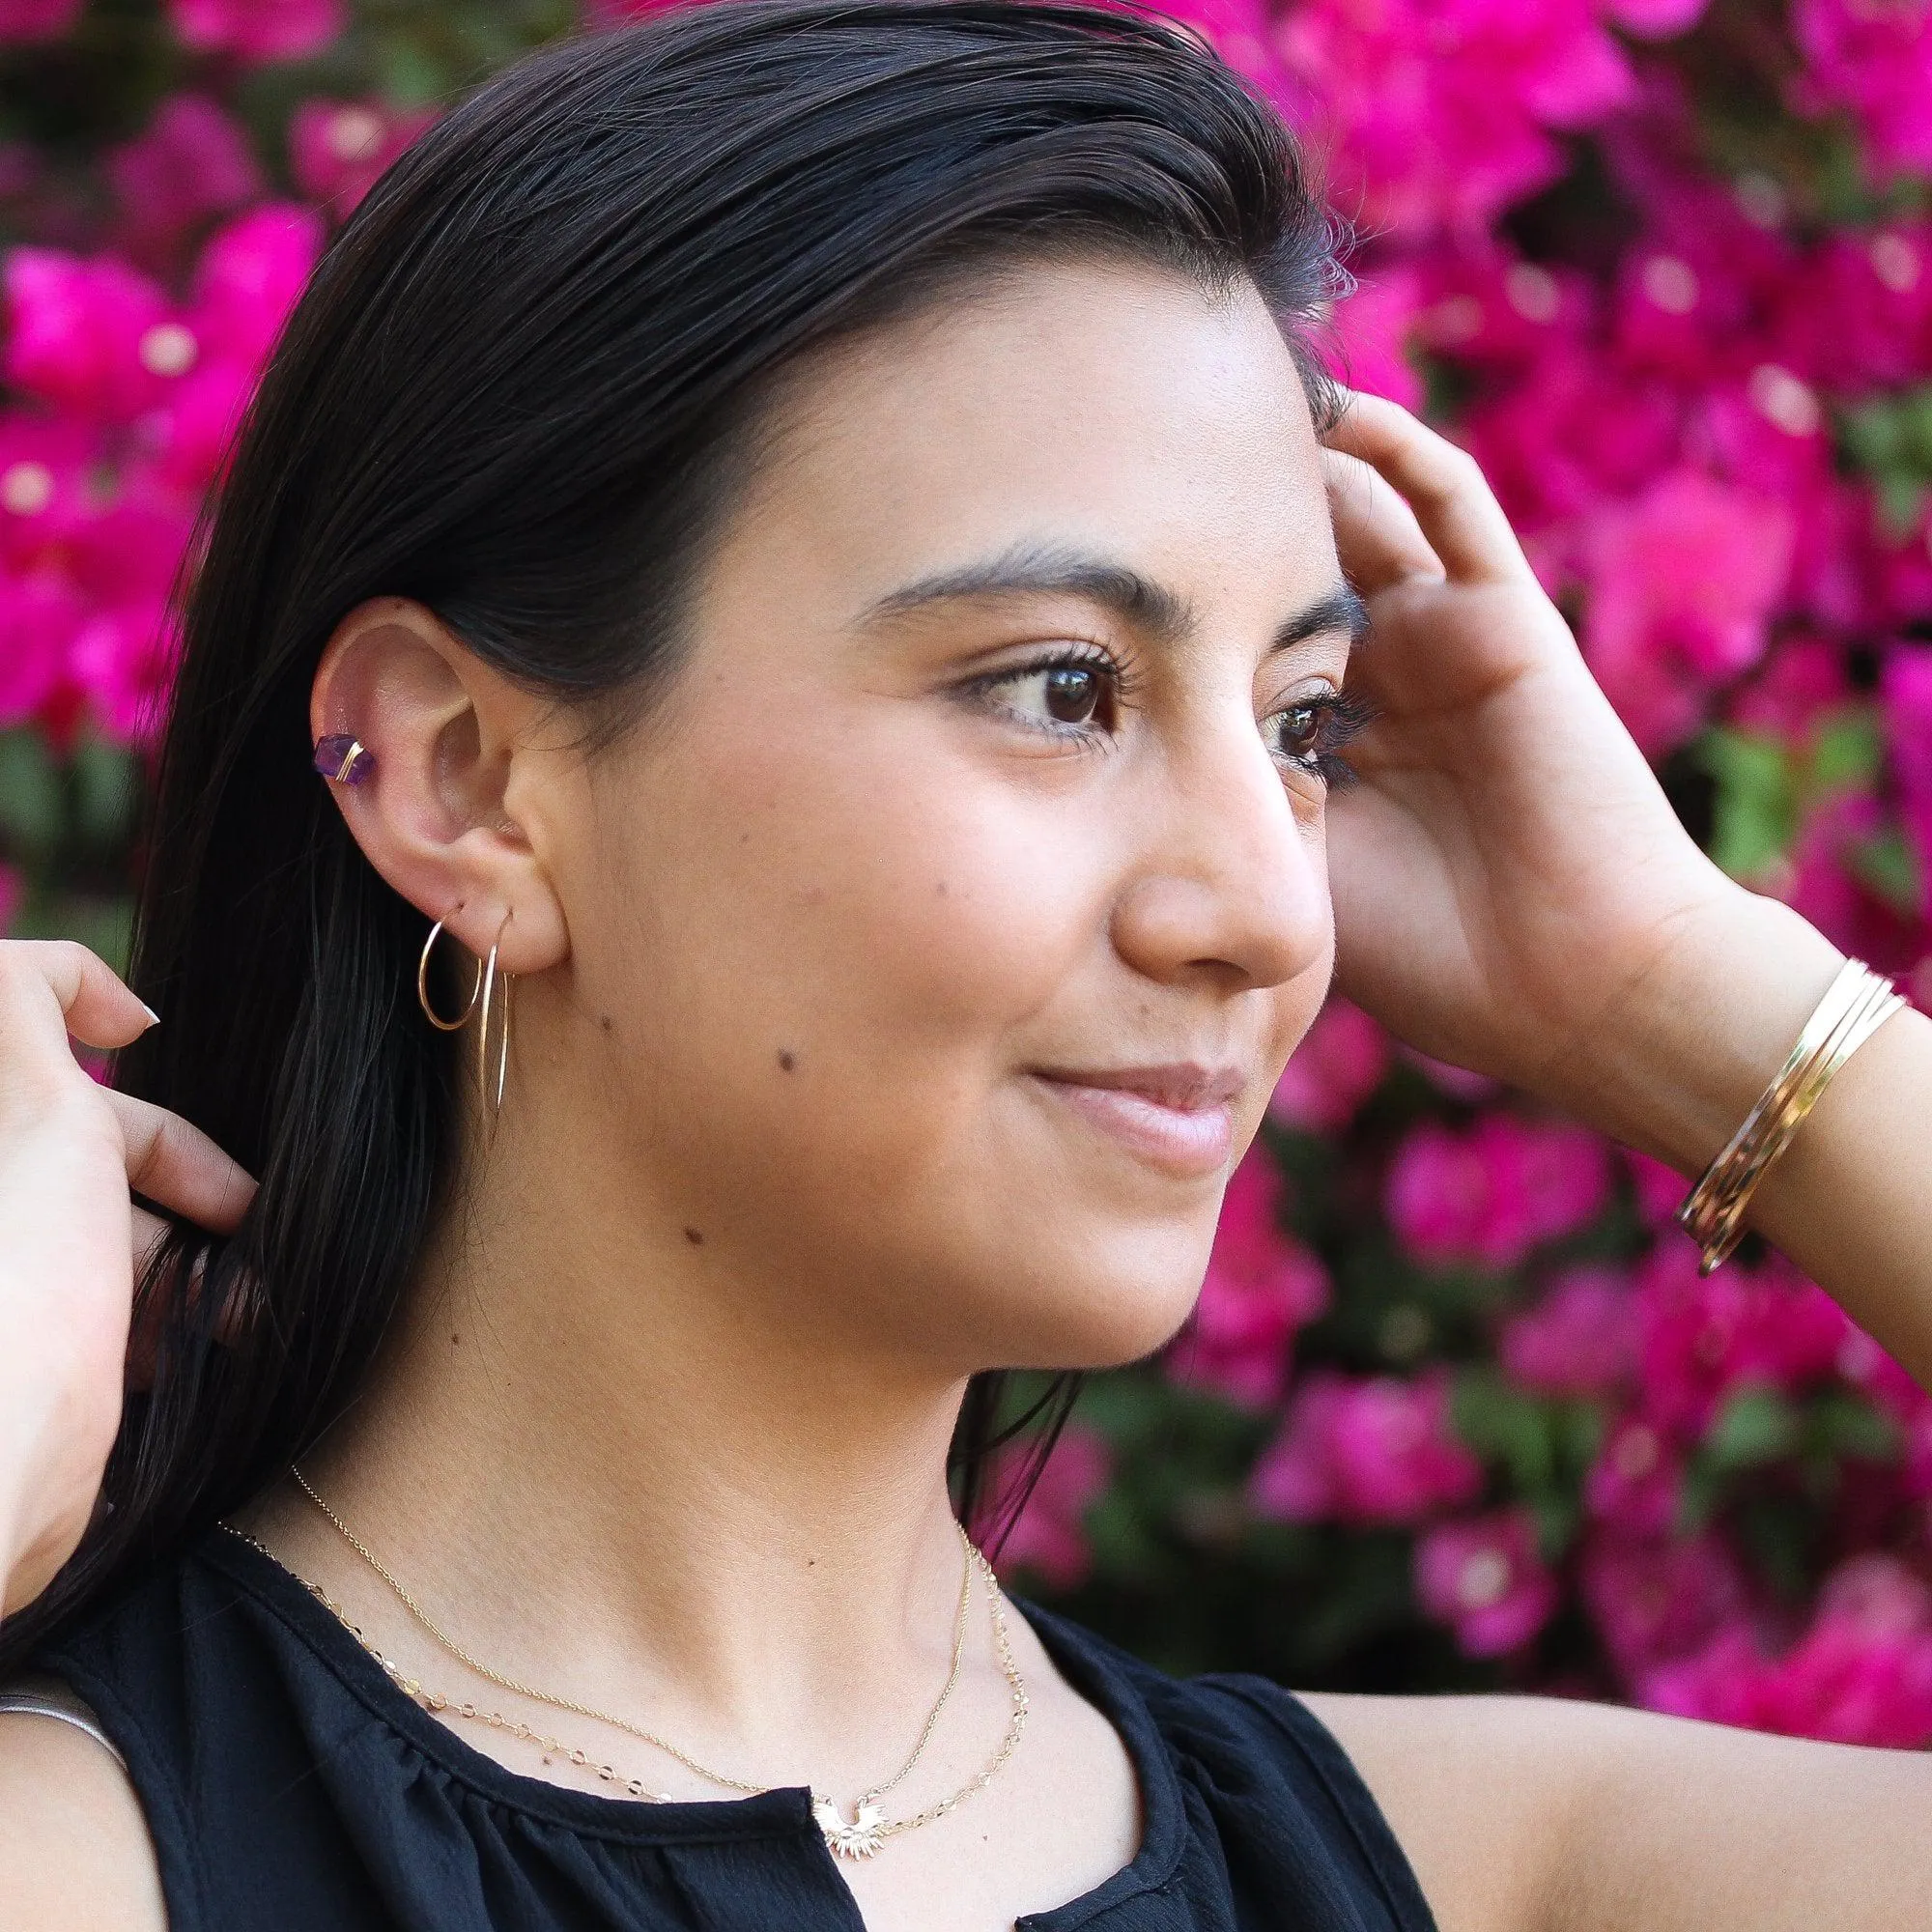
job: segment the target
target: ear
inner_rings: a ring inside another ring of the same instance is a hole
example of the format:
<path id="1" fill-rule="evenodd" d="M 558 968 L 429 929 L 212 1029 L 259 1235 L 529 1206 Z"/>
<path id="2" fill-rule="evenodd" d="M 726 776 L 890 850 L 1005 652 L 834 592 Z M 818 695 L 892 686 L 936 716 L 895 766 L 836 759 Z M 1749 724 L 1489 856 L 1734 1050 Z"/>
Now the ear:
<path id="1" fill-rule="evenodd" d="M 311 690 L 311 740 L 337 732 L 353 735 L 374 755 L 373 771 L 361 783 L 330 785 L 352 833 L 376 869 L 391 886 L 480 958 L 497 945 L 499 968 L 520 975 L 543 971 L 569 956 L 564 915 L 533 838 L 505 809 L 518 757 L 534 755 L 528 736 L 542 704 L 477 659 L 424 605 L 384 597 L 359 606 L 341 621 L 324 651 Z"/>

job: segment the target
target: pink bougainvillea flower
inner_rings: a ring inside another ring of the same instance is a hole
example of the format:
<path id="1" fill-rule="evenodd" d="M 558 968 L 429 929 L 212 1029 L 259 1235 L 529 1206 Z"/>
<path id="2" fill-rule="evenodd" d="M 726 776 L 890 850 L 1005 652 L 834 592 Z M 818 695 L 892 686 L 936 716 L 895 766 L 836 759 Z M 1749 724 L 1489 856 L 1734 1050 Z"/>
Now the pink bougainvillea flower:
<path id="1" fill-rule="evenodd" d="M 1259 1149 L 1248 1153 L 1230 1180 L 1199 1301 L 1187 1327 L 1166 1354 L 1169 1378 L 1183 1384 L 1210 1389 L 1243 1406 L 1264 1406 L 1280 1399 L 1287 1382 L 1292 1336 L 1326 1308 L 1329 1292 L 1326 1274 L 1318 1258 L 1280 1227 L 1281 1180 L 1273 1162 Z"/>
<path id="2" fill-rule="evenodd" d="M 1883 180 L 1901 173 L 1932 172 L 1932 0 L 1793 0 L 1790 21 L 1805 66 L 1793 97 L 1802 111 L 1848 108 L 1860 124 L 1870 167 Z"/>
<path id="3" fill-rule="evenodd" d="M 1872 229 L 1845 230 L 1829 236 L 1782 290 L 1774 326 L 1780 355 L 1824 390 L 1835 396 L 1860 396 L 1873 388 L 1904 386 L 1919 380 L 1932 361 L 1932 223 L 1901 220 Z"/>
<path id="4" fill-rule="evenodd" d="M 1859 854 L 1896 828 L 1891 815 L 1872 792 L 1854 789 L 1825 796 L 1805 816 L 1789 856 L 1788 877 L 1778 886 L 1778 895 L 1823 931 L 1838 948 L 1889 973 L 1905 974 L 1925 949 L 1924 923 L 1880 895 L 1861 873 Z"/>
<path id="5" fill-rule="evenodd" d="M 1683 34 L 1696 25 L 1707 9 L 1710 0 L 1605 0 L 1603 12 L 1609 20 L 1633 34 L 1653 39 L 1664 39 Z"/>
<path id="6" fill-rule="evenodd" d="M 1638 1414 L 1619 1417 L 1607 1431 L 1584 1481 L 1584 1502 L 1594 1517 L 1625 1533 L 1642 1537 L 1662 1536 L 1675 1526 L 1680 1512 L 1683 1479 L 1682 1454 L 1654 1422 Z"/>
<path id="7" fill-rule="evenodd" d="M 1268 1117 L 1280 1123 L 1313 1132 L 1335 1132 L 1346 1126 L 1379 1084 L 1390 1063 L 1390 1040 L 1378 1023 L 1347 1000 L 1332 994 L 1290 1060 L 1270 1100 Z"/>
<path id="8" fill-rule="evenodd" d="M 1069 1423 L 1062 1432 L 1022 1512 L 1009 1526 L 999 1548 L 1000 1571 L 1026 1570 L 1059 1592 L 1075 1588 L 1091 1573 L 1092 1553 L 1083 1520 L 1089 1508 L 1105 1492 L 1112 1474 L 1112 1457 L 1104 1438 L 1079 1423 Z M 1010 1463 L 1003 1473 L 1010 1477 Z"/>
<path id="9" fill-rule="evenodd" d="M 1635 1368 L 1636 1331 L 1634 1299 L 1629 1280 L 1620 1270 L 1605 1265 L 1581 1265 L 1558 1274 L 1539 1302 L 1510 1318 L 1499 1336 L 1498 1357 L 1507 1375 L 1522 1387 L 1556 1396 L 1584 1396 L 1607 1393 L 1625 1381 Z"/>
<path id="10" fill-rule="evenodd" d="M 1590 594 L 1582 639 L 1593 669 L 1638 742 L 1654 753 L 1676 746 L 1703 721 L 1712 688 L 1747 670 L 1764 652 L 1769 619 L 1789 578 L 1795 533 L 1792 514 L 1782 503 L 1732 488 L 1693 469 L 1680 469 L 1661 478 L 1626 506 L 1600 514 L 1593 528 L 1589 561 Z"/>
<path id="11" fill-rule="evenodd" d="M 1472 1500 L 1482 1484 L 1480 1464 L 1449 1429 L 1447 1374 L 1431 1370 L 1411 1380 L 1389 1377 L 1355 1379 L 1325 1370 L 1312 1375 L 1296 1389 L 1280 1433 L 1263 1453 L 1251 1476 L 1249 1498 L 1258 1514 L 1286 1520 L 1334 1520 L 1362 1524 L 1406 1524 L 1420 1521 L 1437 1510 Z"/>
<path id="12" fill-rule="evenodd" d="M 1710 1533 L 1685 1538 L 1633 1535 L 1617 1527 L 1596 1532 L 1585 1547 L 1580 1565 L 1580 1593 L 1593 1624 L 1617 1668 L 1632 1682 L 1662 1663 L 1698 1650 L 1744 1612 L 1747 1596 L 1744 1574 L 1734 1555 Z"/>
<path id="13" fill-rule="evenodd" d="M 1889 748 L 1908 828 L 1918 849 L 1925 892 L 1924 908 L 1932 917 L 1932 649 L 1900 644 L 1889 652 L 1881 684 Z"/>
<path id="14" fill-rule="evenodd" d="M 181 94 L 164 100 L 144 132 L 106 154 L 101 166 L 120 202 L 122 244 L 147 258 L 164 257 L 181 237 L 206 217 L 227 212 L 260 196 L 262 179 L 244 129 L 212 99 L 197 94 Z"/>
<path id="15" fill-rule="evenodd" d="M 1394 268 L 1363 279 L 1336 310 L 1333 321 L 1335 373 L 1352 388 L 1387 398 L 1413 410 L 1422 403 L 1422 383 L 1406 351 L 1419 306 L 1420 280 L 1411 269 Z"/>
<path id="16" fill-rule="evenodd" d="M 57 39 L 68 32 L 83 10 L 86 0 L 0 0 L 0 43 L 30 43 Z"/>
<path id="17" fill-rule="evenodd" d="M 90 526 L 77 549 L 75 575 L 90 593 L 90 610 L 71 647 L 69 668 L 102 728 L 116 740 L 146 741 L 159 728 L 178 656 L 180 639 L 170 608 L 170 595 L 193 528 L 193 502 L 136 486 Z"/>
<path id="18" fill-rule="evenodd" d="M 1533 1520 L 1526 1509 L 1513 1508 L 1475 1518 L 1435 1524 L 1418 1539 L 1415 1554 L 1416 1596 L 1426 1615 L 1451 1626 L 1463 1652 L 1474 1657 L 1497 1656 L 1522 1647 L 1545 1626 L 1559 1601 L 1557 1584 L 1538 1553 Z"/>
<path id="19" fill-rule="evenodd" d="M 4 273 L 9 324 L 3 374 L 21 391 L 91 422 L 127 422 L 160 399 L 168 384 L 192 366 L 196 347 L 158 288 L 128 264 L 110 255 L 85 260 L 54 250 L 21 246 L 8 253 Z"/>
<path id="20" fill-rule="evenodd" d="M 295 182 L 305 195 L 329 205 L 339 216 L 347 213 L 360 201 L 379 177 L 435 117 L 430 110 L 402 110 L 379 99 L 342 99 L 315 98 L 298 104 L 289 124 L 289 147 Z"/>
<path id="21" fill-rule="evenodd" d="M 1548 0 L 1531 9 L 1515 0 L 1386 0 L 1372 8 L 1340 0 L 1314 0 L 1288 13 L 1277 30 L 1276 46 L 1321 110 L 1323 145 L 1333 150 L 1343 184 L 1378 229 L 1411 236 L 1442 229 L 1474 231 L 1486 228 L 1505 206 L 1553 180 L 1562 168 L 1562 153 L 1547 130 L 1586 128 L 1631 99 L 1634 85 L 1629 64 L 1585 0 Z"/>
<path id="22" fill-rule="evenodd" d="M 282 202 L 256 207 L 227 225 L 211 241 L 198 265 L 187 317 L 203 355 L 253 365 L 266 356 L 317 261 L 324 242 L 323 224 L 314 210 Z"/>
<path id="23" fill-rule="evenodd" d="M 31 721 L 59 687 L 69 665 L 73 640 L 87 615 L 85 604 L 64 573 L 48 570 L 16 571 L 0 567 L 0 728 Z"/>
<path id="24" fill-rule="evenodd" d="M 1504 1112 L 1487 1114 L 1464 1133 L 1430 1121 L 1413 1129 L 1396 1152 L 1384 1186 L 1384 1210 L 1403 1243 L 1418 1260 L 1436 1264 L 1465 1263 L 1500 1269 L 1517 1265 L 1541 1242 L 1571 1232 L 1592 1220 L 1607 1198 L 1611 1172 L 1605 1144 L 1581 1129 L 1557 1124 L 1525 1122 Z"/>
<path id="25" fill-rule="evenodd" d="M 295 58 L 316 52 L 337 37 L 349 23 L 344 0 L 167 0 L 167 10 L 174 31 L 184 44 L 198 51 L 223 51 L 254 64 Z"/>
<path id="26" fill-rule="evenodd" d="M 1916 1748 L 1932 1740 L 1932 1623 L 1924 1581 L 1886 1552 L 1867 1551 L 1852 1559 L 1826 1582 L 1810 1628 L 1782 1658 L 1769 1658 L 1742 1622 L 1725 1629 L 1696 1655 L 1644 1673 L 1637 1693 L 1646 1706 L 1674 1714 L 1845 1743 Z"/>
<path id="27" fill-rule="evenodd" d="M 1831 1299 L 1776 1257 L 1758 1271 L 1734 1262 L 1709 1278 L 1699 1275 L 1696 1245 L 1681 1236 L 1665 1236 L 1639 1273 L 1640 1377 L 1645 1413 L 1660 1425 L 1693 1437 L 1703 1430 L 1721 1402 L 1742 1385 L 1756 1383 L 1793 1393 L 1834 1374 L 1844 1343 L 1847 1319 Z"/>
<path id="28" fill-rule="evenodd" d="M 1523 260 L 1488 239 L 1459 238 L 1455 244 L 1433 249 L 1417 259 L 1418 304 L 1411 327 L 1416 340 L 1439 354 L 1502 370 L 1520 369 L 1547 352 L 1557 338 L 1574 339 L 1590 321 L 1593 299 L 1591 285 L 1578 272 Z"/>

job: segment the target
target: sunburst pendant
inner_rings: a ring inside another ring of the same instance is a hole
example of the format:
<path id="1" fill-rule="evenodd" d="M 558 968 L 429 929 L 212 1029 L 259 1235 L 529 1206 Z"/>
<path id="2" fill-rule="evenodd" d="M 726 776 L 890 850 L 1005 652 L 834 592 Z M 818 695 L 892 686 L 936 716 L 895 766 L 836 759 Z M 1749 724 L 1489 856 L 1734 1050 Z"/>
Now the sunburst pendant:
<path id="1" fill-rule="evenodd" d="M 878 1852 L 885 1841 L 883 1813 L 875 1803 L 862 1800 L 857 1805 L 853 1821 L 848 1824 L 842 1819 L 835 1803 L 830 1798 L 814 1797 L 812 1806 L 813 1816 L 831 1851 L 838 1857 L 854 1860 L 869 1859 Z"/>

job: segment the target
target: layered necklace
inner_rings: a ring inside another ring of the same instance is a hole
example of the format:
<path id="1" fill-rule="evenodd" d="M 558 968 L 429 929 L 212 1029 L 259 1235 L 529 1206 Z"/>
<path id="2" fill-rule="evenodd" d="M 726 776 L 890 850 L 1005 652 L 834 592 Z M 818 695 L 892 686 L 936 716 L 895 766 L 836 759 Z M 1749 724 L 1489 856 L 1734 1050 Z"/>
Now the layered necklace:
<path id="1" fill-rule="evenodd" d="M 854 1860 L 872 1858 L 889 1839 L 936 1821 L 990 1783 L 1018 1747 L 1028 1712 L 1028 1692 L 1011 1649 L 1000 1586 L 990 1565 L 960 1527 L 964 1565 L 949 1674 L 905 1760 L 892 1776 L 858 1795 L 849 1821 L 831 1798 L 811 1789 L 812 1815 L 833 1854 Z M 977 1576 L 987 1598 L 995 1652 L 1009 1691 L 1009 1719 L 1000 1746 L 980 1772 L 952 1794 L 907 1817 L 886 1818 L 880 1801 L 905 1778 L 921 1760 L 959 1679 L 969 1609 Z M 611 1727 L 674 1759 L 692 1775 L 723 1789 L 754 1796 L 773 1787 L 712 1770 L 673 1742 L 620 1716 L 533 1687 L 488 1665 L 444 1632 L 398 1578 L 321 1496 L 298 1468 L 291 1472 L 301 1491 L 363 1562 L 384 1581 L 416 1624 L 440 1648 L 480 1677 L 514 1695 Z M 605 1783 L 620 1784 L 631 1798 L 674 1803 L 670 1793 L 651 1789 L 643 1780 L 517 1719 L 429 1689 L 383 1653 L 316 1583 L 298 1577 L 358 1641 L 400 1690 L 429 1713 L 455 1717 L 494 1728 L 597 1776 Z M 255 1538 L 242 1538 L 279 1563 Z"/>

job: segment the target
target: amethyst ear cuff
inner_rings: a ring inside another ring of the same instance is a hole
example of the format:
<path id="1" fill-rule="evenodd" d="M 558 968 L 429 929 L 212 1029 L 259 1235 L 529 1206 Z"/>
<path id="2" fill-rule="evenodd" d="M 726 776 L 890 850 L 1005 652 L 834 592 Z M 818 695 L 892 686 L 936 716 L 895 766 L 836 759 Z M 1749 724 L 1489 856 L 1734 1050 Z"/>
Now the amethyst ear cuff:
<path id="1" fill-rule="evenodd" d="M 349 733 L 327 735 L 318 741 L 314 749 L 313 769 L 334 782 L 352 785 L 360 783 L 372 775 L 376 764 L 373 754 Z"/>

